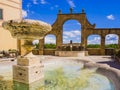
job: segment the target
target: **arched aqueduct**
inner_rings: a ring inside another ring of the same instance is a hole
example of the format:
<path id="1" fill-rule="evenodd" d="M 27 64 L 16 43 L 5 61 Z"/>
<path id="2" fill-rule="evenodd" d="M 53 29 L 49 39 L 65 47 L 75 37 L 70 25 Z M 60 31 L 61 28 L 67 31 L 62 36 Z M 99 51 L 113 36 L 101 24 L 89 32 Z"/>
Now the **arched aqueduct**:
<path id="1" fill-rule="evenodd" d="M 60 46 L 61 48 L 63 44 L 63 25 L 66 21 L 71 20 L 77 20 L 81 25 L 81 42 L 80 46 L 81 46 L 85 49 L 83 50 L 87 50 L 89 53 L 90 54 L 105 55 L 105 39 L 106 35 L 110 34 L 114 34 L 118 35 L 119 39 L 118 40 L 119 49 L 120 47 L 120 28 L 98 28 L 94 27 L 97 25 L 93 24 L 93 26 L 88 20 L 86 16 L 86 14 L 83 9 L 81 13 L 73 13 L 71 9 L 69 14 L 63 14 L 62 11 L 59 11 L 59 12 L 57 16 L 57 18 L 55 22 L 52 26 L 52 30 L 44 36 L 51 34 L 55 35 L 56 39 L 56 49 L 54 50 L 45 50 L 44 47 L 44 38 L 40 40 L 39 41 L 40 46 L 39 47 L 39 53 L 40 55 L 47 54 L 54 54 L 55 51 L 59 50 Z M 87 39 L 89 35 L 94 35 L 92 34 L 100 35 L 101 39 L 101 47 L 98 49 L 87 49 Z"/>

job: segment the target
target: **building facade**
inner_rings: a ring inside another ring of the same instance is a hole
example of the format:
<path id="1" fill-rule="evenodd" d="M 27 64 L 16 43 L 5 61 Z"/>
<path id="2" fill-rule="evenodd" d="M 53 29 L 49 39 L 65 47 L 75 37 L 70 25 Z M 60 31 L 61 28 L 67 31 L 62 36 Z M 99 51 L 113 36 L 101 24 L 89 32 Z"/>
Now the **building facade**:
<path id="1" fill-rule="evenodd" d="M 10 32 L 9 31 L 2 28 L 2 22 L 5 21 L 11 20 L 15 20 L 18 19 L 16 20 L 22 19 L 22 0 L 0 0 L 0 52 L 2 50 L 17 49 L 18 49 L 18 45 L 17 44 L 18 40 L 13 38 L 12 37 Z"/>

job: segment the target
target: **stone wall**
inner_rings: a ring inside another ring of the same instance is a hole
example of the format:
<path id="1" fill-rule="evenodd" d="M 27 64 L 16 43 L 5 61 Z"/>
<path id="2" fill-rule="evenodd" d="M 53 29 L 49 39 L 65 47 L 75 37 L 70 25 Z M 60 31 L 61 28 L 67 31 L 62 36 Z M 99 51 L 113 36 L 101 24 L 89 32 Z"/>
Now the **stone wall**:
<path id="1" fill-rule="evenodd" d="M 71 10 L 70 13 L 64 14 L 63 14 L 61 10 L 60 10 L 57 16 L 57 18 L 55 22 L 52 26 L 52 31 L 45 35 L 51 34 L 55 35 L 56 39 L 56 49 L 59 49 L 57 48 L 62 47 L 63 43 L 63 26 L 66 21 L 73 19 L 73 20 L 77 20 L 81 25 L 81 46 L 85 48 L 83 49 L 87 49 L 87 40 L 89 35 L 94 35 L 92 34 L 100 35 L 101 39 L 101 45 L 100 49 L 88 49 L 89 54 L 92 55 L 105 55 L 105 39 L 106 35 L 110 34 L 114 34 L 118 35 L 119 39 L 118 42 L 119 48 L 120 46 L 120 28 L 98 28 L 94 27 L 96 26 L 95 24 L 91 24 L 88 20 L 85 12 L 84 11 L 83 9 L 81 13 L 73 13 Z M 40 42 L 40 54 L 43 54 L 44 46 L 44 39 L 41 39 Z"/>
<path id="2" fill-rule="evenodd" d="M 44 49 L 44 55 L 55 55 L 55 51 L 57 50 L 53 49 Z"/>
<path id="3" fill-rule="evenodd" d="M 22 19 L 22 0 L 13 0 L 15 1 L 11 0 L 0 0 L 0 9 L 3 9 L 3 19 L 0 20 L 0 50 L 16 49 L 18 48 L 17 43 L 17 39 L 13 39 L 9 31 L 6 30 L 2 28 L 2 22 L 4 21 L 18 19 Z"/>
<path id="4" fill-rule="evenodd" d="M 99 48 L 87 48 L 88 54 L 91 55 L 101 55 L 101 49 Z"/>

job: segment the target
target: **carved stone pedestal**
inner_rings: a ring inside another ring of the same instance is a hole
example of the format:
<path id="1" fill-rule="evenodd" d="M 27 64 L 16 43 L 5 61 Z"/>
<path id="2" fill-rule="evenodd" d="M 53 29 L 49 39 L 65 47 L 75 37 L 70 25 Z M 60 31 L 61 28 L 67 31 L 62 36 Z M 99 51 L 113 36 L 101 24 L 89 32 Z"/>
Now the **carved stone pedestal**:
<path id="1" fill-rule="evenodd" d="M 17 65 L 14 65 L 13 68 L 13 79 L 14 81 L 26 84 L 30 84 L 37 81 L 42 80 L 44 77 L 44 72 L 43 71 L 44 67 L 39 58 L 35 57 L 20 57 L 19 59 L 18 57 Z"/>

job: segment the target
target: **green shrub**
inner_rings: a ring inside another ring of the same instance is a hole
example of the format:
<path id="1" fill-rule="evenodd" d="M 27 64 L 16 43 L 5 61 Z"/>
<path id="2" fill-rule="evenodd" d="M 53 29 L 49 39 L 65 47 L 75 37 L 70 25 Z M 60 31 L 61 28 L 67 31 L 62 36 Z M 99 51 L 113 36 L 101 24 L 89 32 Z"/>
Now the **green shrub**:
<path id="1" fill-rule="evenodd" d="M 44 47 L 46 49 L 55 49 L 56 47 L 56 45 L 51 43 L 52 44 L 45 44 Z"/>
<path id="2" fill-rule="evenodd" d="M 98 44 L 91 44 L 87 45 L 87 48 L 100 48 L 100 45 Z"/>
<path id="3" fill-rule="evenodd" d="M 119 45 L 117 44 L 109 44 L 104 47 L 106 48 L 113 48 L 118 49 L 119 47 Z"/>

